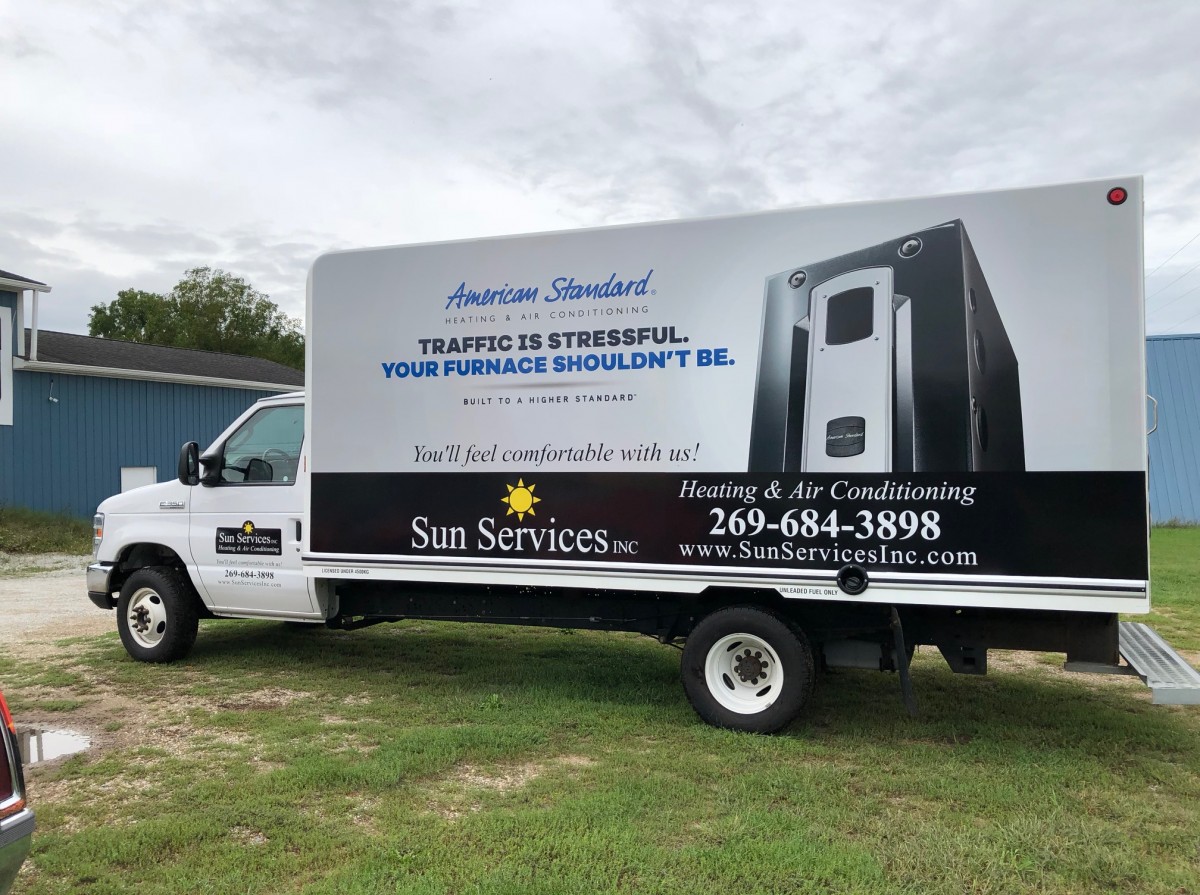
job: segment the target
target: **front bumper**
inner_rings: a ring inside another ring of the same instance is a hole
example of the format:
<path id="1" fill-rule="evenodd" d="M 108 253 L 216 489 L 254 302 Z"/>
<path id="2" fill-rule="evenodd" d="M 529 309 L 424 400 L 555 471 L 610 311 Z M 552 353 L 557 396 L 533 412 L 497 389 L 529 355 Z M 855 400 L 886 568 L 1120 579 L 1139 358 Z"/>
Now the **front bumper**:
<path id="1" fill-rule="evenodd" d="M 112 596 L 114 588 L 110 583 L 112 574 L 115 569 L 115 564 L 107 562 L 95 562 L 88 565 L 86 576 L 88 597 L 97 607 L 107 610 L 115 609 L 117 601 Z"/>

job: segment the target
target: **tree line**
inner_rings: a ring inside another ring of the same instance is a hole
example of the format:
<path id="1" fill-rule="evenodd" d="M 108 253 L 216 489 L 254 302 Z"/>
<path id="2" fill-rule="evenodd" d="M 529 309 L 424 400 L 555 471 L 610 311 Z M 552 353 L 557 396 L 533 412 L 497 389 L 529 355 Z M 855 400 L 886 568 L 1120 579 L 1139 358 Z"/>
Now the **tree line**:
<path id="1" fill-rule="evenodd" d="M 173 347 L 199 349 L 268 359 L 302 371 L 304 364 L 304 336 L 300 321 L 288 316 L 265 294 L 255 289 L 242 278 L 219 269 L 199 267 L 187 271 L 182 279 L 166 295 L 130 288 L 120 291 L 114 301 L 92 306 L 88 332 L 92 336 Z"/>

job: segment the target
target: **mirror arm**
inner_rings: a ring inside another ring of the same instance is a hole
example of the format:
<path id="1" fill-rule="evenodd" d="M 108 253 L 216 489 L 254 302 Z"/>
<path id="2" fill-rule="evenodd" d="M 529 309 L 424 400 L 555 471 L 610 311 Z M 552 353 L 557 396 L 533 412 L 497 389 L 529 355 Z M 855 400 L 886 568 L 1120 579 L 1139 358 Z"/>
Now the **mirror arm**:
<path id="1" fill-rule="evenodd" d="M 209 485 L 214 485 L 220 482 L 220 472 L 222 465 L 222 445 L 214 450 L 209 451 L 199 457 L 200 470 L 199 477 L 200 484 Z"/>

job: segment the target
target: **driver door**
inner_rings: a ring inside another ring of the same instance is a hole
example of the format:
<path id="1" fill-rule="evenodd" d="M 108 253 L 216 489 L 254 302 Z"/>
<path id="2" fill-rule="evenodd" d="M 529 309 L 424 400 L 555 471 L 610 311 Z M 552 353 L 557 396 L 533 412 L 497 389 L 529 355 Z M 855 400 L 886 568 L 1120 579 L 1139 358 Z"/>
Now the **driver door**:
<path id="1" fill-rule="evenodd" d="M 302 404 L 262 406 L 202 458 L 204 474 L 192 493 L 189 537 L 191 552 L 203 587 L 214 610 L 264 616 L 317 612 L 300 560 L 300 540 L 304 495 L 297 482 L 303 444 L 304 408 Z"/>

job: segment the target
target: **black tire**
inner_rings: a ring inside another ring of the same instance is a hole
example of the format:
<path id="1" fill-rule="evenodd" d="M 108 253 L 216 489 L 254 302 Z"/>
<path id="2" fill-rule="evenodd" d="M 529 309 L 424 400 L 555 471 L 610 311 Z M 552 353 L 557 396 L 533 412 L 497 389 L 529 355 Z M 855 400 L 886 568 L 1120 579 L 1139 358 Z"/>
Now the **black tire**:
<path id="1" fill-rule="evenodd" d="M 181 659 L 189 653 L 197 636 L 199 611 L 195 591 L 176 569 L 164 566 L 143 568 L 131 574 L 122 586 L 117 608 L 117 625 L 122 643 L 131 657 L 138 661 L 160 663 Z"/>
<path id="2" fill-rule="evenodd" d="M 700 621 L 688 636 L 682 656 L 682 680 L 687 697 L 698 715 L 706 722 L 717 727 L 756 733 L 774 733 L 792 722 L 810 699 L 815 679 L 813 653 L 805 633 L 772 611 L 753 606 L 736 606 L 717 610 Z"/>

